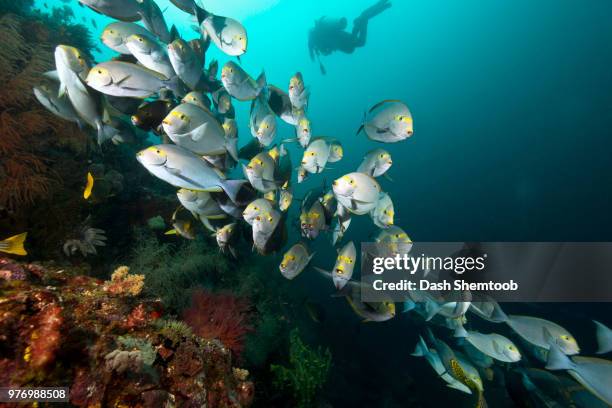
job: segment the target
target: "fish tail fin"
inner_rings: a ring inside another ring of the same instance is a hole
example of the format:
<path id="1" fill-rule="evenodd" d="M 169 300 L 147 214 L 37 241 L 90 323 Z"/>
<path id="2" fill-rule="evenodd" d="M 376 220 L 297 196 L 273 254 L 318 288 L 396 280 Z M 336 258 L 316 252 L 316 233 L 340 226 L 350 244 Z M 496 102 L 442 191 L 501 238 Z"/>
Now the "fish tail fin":
<path id="1" fill-rule="evenodd" d="M 180 81 L 178 76 L 173 76 L 175 77 L 170 78 L 164 82 L 165 87 L 169 90 L 172 91 L 175 96 L 181 98 L 185 96 L 185 92 L 183 90 L 181 86 Z"/>
<path id="2" fill-rule="evenodd" d="M 358 135 L 364 130 L 365 126 L 363 123 L 358 129 L 356 133 L 356 137 Z"/>
<path id="3" fill-rule="evenodd" d="M 501 323 L 504 322 L 508 322 L 510 318 L 509 317 L 501 308 L 499 304 L 495 303 L 493 312 L 492 313 L 490 317 L 492 321 Z"/>
<path id="4" fill-rule="evenodd" d="M 28 254 L 24 247 L 24 243 L 27 237 L 27 232 L 16 235 L 12 236 L 4 240 L 0 241 L 0 251 L 11 254 L 24 256 Z"/>
<path id="5" fill-rule="evenodd" d="M 468 333 L 467 331 L 462 324 L 459 324 L 455 329 L 453 335 L 453 337 L 461 339 L 468 337 Z"/>
<path id="6" fill-rule="evenodd" d="M 172 229 L 167 231 L 163 234 L 166 235 L 178 235 L 177 231 L 175 230 L 177 229 Z"/>
<path id="7" fill-rule="evenodd" d="M 415 347 L 415 349 L 411 356 L 419 357 L 423 357 L 427 355 L 429 352 L 429 350 L 422 336 L 419 336 L 419 339 Z"/>
<path id="8" fill-rule="evenodd" d="M 198 6 L 194 1 L 194 14 L 199 25 L 211 14 L 203 8 L 204 7 Z"/>
<path id="9" fill-rule="evenodd" d="M 402 313 L 405 313 L 413 310 L 416 308 L 416 304 L 415 302 L 411 300 L 406 300 L 408 301 L 403 302 L 403 308 Z"/>
<path id="10" fill-rule="evenodd" d="M 232 202 L 236 202 L 236 198 L 242 187 L 246 182 L 246 180 L 225 180 L 221 182 L 221 187 L 229 197 Z"/>
<path id="11" fill-rule="evenodd" d="M 227 140 L 226 143 L 226 149 L 229 155 L 237 162 L 239 161 L 238 156 L 237 143 L 237 139 L 233 139 L 231 140 Z"/>
<path id="12" fill-rule="evenodd" d="M 597 354 L 604 354 L 612 351 L 612 330 L 603 324 L 599 322 L 594 320 L 596 327 L 596 335 L 597 343 L 598 347 Z"/>
<path id="13" fill-rule="evenodd" d="M 100 123 L 96 123 L 97 135 L 97 141 L 99 146 L 102 146 L 102 144 L 111 139 L 120 132 L 115 128 L 102 122 L 98 122 Z"/>
<path id="14" fill-rule="evenodd" d="M 178 30 L 175 25 L 172 25 L 171 29 L 170 30 L 170 42 L 172 42 L 176 40 L 181 38 L 179 33 Z"/>
<path id="15" fill-rule="evenodd" d="M 431 298 L 427 298 L 425 301 L 425 309 L 426 315 L 425 320 L 428 321 L 432 319 L 440 310 L 441 306 Z"/>
<path id="16" fill-rule="evenodd" d="M 256 81 L 257 84 L 258 94 L 263 90 L 267 88 L 267 81 L 265 71 L 262 70 L 261 74 L 258 77 Z"/>
<path id="17" fill-rule="evenodd" d="M 549 370 L 569 370 L 575 368 L 575 364 L 571 361 L 569 357 L 562 352 L 558 346 L 549 339 L 549 343 L 550 347 L 548 351 L 547 362 L 545 368 Z"/>

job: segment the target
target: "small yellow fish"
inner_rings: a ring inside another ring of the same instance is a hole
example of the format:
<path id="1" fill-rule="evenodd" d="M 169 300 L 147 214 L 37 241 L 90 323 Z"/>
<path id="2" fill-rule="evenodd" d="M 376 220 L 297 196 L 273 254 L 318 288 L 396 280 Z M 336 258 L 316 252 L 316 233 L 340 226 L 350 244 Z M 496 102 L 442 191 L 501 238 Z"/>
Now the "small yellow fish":
<path id="1" fill-rule="evenodd" d="M 87 174 L 87 181 L 85 189 L 83 193 L 83 197 L 87 200 L 91 195 L 94 183 L 94 179 L 91 173 L 89 171 Z"/>
<path id="2" fill-rule="evenodd" d="M 25 232 L 8 238 L 0 241 L 0 252 L 3 252 L 16 255 L 20 255 L 24 256 L 27 255 L 27 251 L 24 248 L 24 242 L 27 236 L 27 232 Z"/>

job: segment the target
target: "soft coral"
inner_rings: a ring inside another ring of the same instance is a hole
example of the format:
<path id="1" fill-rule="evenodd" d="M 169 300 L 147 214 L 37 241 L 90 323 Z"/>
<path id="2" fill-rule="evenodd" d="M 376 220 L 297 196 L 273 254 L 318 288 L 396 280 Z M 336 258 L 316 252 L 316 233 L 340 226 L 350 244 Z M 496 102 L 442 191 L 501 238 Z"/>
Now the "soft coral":
<path id="1" fill-rule="evenodd" d="M 201 289 L 194 292 L 192 300 L 192 306 L 184 312 L 183 319 L 192 329 L 194 333 L 203 338 L 211 340 L 216 339 L 220 340 L 223 345 L 232 351 L 235 356 L 239 357 L 243 349 L 245 335 L 252 330 L 249 321 L 249 315 L 250 303 L 246 298 L 238 297 L 230 293 L 214 293 Z"/>

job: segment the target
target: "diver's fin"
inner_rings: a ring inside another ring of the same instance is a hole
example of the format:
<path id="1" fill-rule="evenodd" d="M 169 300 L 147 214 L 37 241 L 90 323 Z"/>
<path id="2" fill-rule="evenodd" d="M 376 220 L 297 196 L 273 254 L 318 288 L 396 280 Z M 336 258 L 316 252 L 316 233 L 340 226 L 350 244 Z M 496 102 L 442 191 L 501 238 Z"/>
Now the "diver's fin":
<path id="1" fill-rule="evenodd" d="M 612 330 L 603 324 L 597 321 L 593 320 L 596 326 L 596 334 L 598 349 L 596 353 L 599 354 L 604 354 L 612 351 Z"/>

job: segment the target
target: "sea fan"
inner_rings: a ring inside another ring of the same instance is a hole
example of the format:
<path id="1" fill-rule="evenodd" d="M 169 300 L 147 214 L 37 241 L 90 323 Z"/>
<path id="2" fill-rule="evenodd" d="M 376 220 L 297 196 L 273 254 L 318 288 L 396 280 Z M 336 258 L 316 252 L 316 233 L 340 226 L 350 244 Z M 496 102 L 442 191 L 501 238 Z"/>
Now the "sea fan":
<path id="1" fill-rule="evenodd" d="M 245 336 L 252 328 L 249 323 L 249 314 L 250 304 L 246 298 L 238 297 L 228 293 L 212 293 L 203 289 L 194 291 L 192 302 L 192 306 L 184 312 L 183 319 L 192 329 L 196 335 L 209 340 L 218 339 L 226 347 L 232 351 L 235 356 L 239 357 L 243 349 Z"/>

